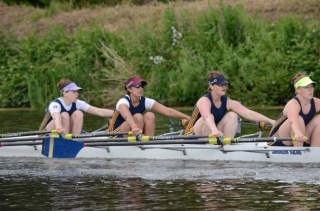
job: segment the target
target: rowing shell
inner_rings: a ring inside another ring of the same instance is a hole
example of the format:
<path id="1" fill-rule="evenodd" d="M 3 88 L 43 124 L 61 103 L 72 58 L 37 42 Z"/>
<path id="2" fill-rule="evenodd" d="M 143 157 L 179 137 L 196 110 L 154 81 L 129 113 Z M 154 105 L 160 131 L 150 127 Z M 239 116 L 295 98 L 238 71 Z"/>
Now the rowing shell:
<path id="1" fill-rule="evenodd" d="M 69 154 L 62 156 L 66 158 L 105 158 L 144 159 L 194 160 L 215 161 L 248 161 L 271 162 L 298 163 L 320 163 L 320 147 L 287 147 L 269 146 L 264 142 L 262 143 L 246 143 L 226 145 L 222 146 L 205 144 L 170 144 L 148 145 L 126 146 L 110 146 L 88 147 L 83 147 L 79 150 L 75 149 L 73 153 L 70 153 L 70 149 L 68 149 Z M 43 155 L 43 148 L 39 141 L 35 141 L 33 146 L 10 146 L 0 147 L 0 157 L 56 157 L 54 149 L 51 151 L 45 147 L 46 156 Z M 48 145 L 53 144 L 59 140 L 61 141 L 61 138 L 49 138 L 49 137 L 44 140 Z M 63 140 L 67 142 L 71 140 Z"/>

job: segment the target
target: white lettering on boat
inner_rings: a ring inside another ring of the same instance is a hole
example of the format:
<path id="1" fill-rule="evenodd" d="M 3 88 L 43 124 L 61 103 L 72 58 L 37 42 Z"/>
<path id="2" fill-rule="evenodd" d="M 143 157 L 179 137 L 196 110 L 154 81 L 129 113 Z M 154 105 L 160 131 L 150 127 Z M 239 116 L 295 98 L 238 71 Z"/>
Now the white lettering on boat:
<path id="1" fill-rule="evenodd" d="M 302 155 L 301 150 L 275 150 L 277 151 L 272 151 L 272 154 L 276 154 L 287 155 Z"/>

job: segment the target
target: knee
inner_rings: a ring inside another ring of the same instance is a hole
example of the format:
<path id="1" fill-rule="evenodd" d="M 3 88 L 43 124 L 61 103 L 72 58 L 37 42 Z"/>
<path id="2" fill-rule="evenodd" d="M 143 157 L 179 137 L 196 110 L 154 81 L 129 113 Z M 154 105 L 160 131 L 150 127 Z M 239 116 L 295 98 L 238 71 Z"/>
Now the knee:
<path id="1" fill-rule="evenodd" d="M 83 112 L 79 110 L 77 110 L 73 112 L 71 116 L 73 120 L 74 119 L 83 119 Z"/>
<path id="2" fill-rule="evenodd" d="M 154 113 L 150 112 L 146 112 L 148 113 L 145 113 L 143 117 L 144 117 L 144 121 L 149 123 L 154 122 L 155 122 L 155 117 Z"/>
<path id="3" fill-rule="evenodd" d="M 230 112 L 229 112 L 225 115 L 228 119 L 228 121 L 233 121 L 238 122 L 238 114 L 232 111 Z"/>
<path id="4" fill-rule="evenodd" d="M 62 121 L 69 121 L 70 117 L 68 113 L 67 112 L 63 112 L 61 113 L 60 113 Z"/>
<path id="5" fill-rule="evenodd" d="M 143 122 L 143 118 L 142 114 L 138 113 L 133 115 L 134 120 L 139 122 Z"/>

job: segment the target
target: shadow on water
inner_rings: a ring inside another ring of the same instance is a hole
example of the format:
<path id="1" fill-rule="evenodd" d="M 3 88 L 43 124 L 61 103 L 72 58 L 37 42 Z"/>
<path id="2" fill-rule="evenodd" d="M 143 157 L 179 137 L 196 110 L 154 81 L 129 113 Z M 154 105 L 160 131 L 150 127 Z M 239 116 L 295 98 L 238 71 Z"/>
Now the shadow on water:
<path id="1" fill-rule="evenodd" d="M 320 179 L 318 164 L 292 164 L 249 162 L 230 162 L 200 161 L 165 160 L 97 159 L 57 159 L 35 158 L 0 158 L 0 207 L 15 210 L 174 210 L 211 210 L 216 209 L 239 210 L 267 210 L 271 209 L 300 210 L 320 209 L 319 201 Z M 0 111 L 1 133 L 36 130 L 42 117 L 42 113 L 38 111 L 12 111 L 6 112 Z M 89 131 L 96 129 L 105 123 L 104 119 L 88 116 L 85 120 L 85 128 Z M 168 132 L 168 118 L 157 118 L 157 131 Z M 243 133 L 256 132 L 256 126 L 244 126 Z M 279 112 L 262 111 L 270 114 L 275 119 Z M 179 129 L 177 120 L 175 129 Z"/>

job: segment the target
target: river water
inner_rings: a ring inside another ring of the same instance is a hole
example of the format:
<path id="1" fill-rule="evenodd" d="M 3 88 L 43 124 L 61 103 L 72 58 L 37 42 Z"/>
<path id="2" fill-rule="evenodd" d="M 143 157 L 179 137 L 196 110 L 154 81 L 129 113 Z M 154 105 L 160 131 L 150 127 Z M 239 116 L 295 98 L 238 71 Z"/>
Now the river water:
<path id="1" fill-rule="evenodd" d="M 142 160 L 120 159 L 59 159 L 37 158 L 14 158 L 0 157 L 0 206 L 2 210 L 219 210 L 280 210 L 320 210 L 320 176 L 318 164 L 298 164 L 246 162 L 185 161 L 179 160 Z M 20 132 L 37 130 L 43 115 L 43 111 L 33 110 L 0 110 L 0 133 Z M 92 131 L 102 126 L 106 122 L 102 118 L 86 115 L 84 130 Z M 157 129 L 158 133 L 168 132 L 168 118 L 157 115 Z M 259 112 L 274 118 L 279 114 L 279 110 L 263 110 Z M 243 125 L 243 134 L 251 133 L 256 131 L 256 126 Z M 179 129 L 178 121 L 174 120 L 175 124 L 175 129 Z"/>

